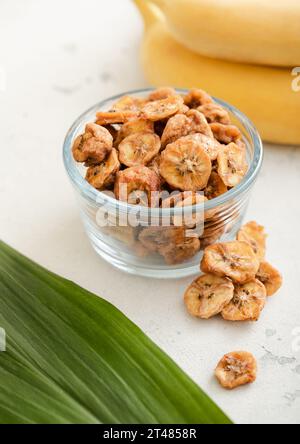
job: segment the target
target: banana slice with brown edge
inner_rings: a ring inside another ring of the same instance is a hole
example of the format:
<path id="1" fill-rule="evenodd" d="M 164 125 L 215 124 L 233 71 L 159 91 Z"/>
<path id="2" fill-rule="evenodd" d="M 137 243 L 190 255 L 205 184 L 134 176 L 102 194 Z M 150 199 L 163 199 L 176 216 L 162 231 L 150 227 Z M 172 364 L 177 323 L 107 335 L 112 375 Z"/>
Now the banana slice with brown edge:
<path id="1" fill-rule="evenodd" d="M 169 119 L 165 127 L 161 140 L 163 149 L 169 144 L 174 142 L 180 138 L 186 136 L 190 134 L 201 133 L 213 139 L 213 136 L 211 130 L 203 114 L 202 114 L 196 110 L 190 110 L 185 114 L 177 114 Z"/>
<path id="2" fill-rule="evenodd" d="M 204 274 L 193 281 L 184 294 L 184 302 L 189 313 L 194 316 L 204 319 L 208 319 L 220 313 L 226 304 L 227 305 L 233 297 L 234 291 L 234 287 L 232 282 L 229 278 L 216 276 L 211 274 Z"/>
<path id="3" fill-rule="evenodd" d="M 125 201 L 131 204 L 137 204 L 147 206 L 158 206 L 158 199 L 160 183 L 159 178 L 154 171 L 144 166 L 134 166 L 118 172 L 116 176 L 114 191 L 116 198 L 122 201 Z"/>
<path id="4" fill-rule="evenodd" d="M 195 133 L 197 134 L 193 134 L 186 136 L 185 135 L 186 140 L 192 140 L 197 143 L 201 145 L 201 146 L 207 154 L 212 162 L 217 159 L 218 154 L 221 149 L 223 149 L 222 145 L 215 139 L 212 137 L 206 136 L 205 134 Z M 213 165 L 212 163 L 212 167 L 213 169 Z"/>
<path id="5" fill-rule="evenodd" d="M 115 140 L 115 147 L 119 147 L 118 146 L 122 140 L 129 136 L 133 134 L 149 132 L 154 132 L 154 123 L 148 120 L 138 118 L 130 121 L 123 124 L 117 134 L 117 136 Z"/>
<path id="6" fill-rule="evenodd" d="M 212 97 L 206 92 L 203 90 L 194 88 L 189 91 L 184 97 L 184 104 L 191 108 L 195 109 L 202 105 L 209 103 L 212 103 L 213 101 Z"/>
<path id="7" fill-rule="evenodd" d="M 122 163 L 127 166 L 130 167 L 142 165 L 146 165 L 159 153 L 161 146 L 160 138 L 156 134 L 149 132 L 141 132 L 143 133 L 132 134 L 123 139 L 118 148 L 119 150 L 119 158 Z"/>
<path id="8" fill-rule="evenodd" d="M 150 101 L 155 101 L 159 100 L 166 99 L 171 96 L 176 96 L 178 95 L 174 88 L 170 87 L 160 87 L 151 92 L 148 96 L 147 100 Z"/>
<path id="9" fill-rule="evenodd" d="M 175 142 L 168 145 L 161 155 L 160 168 L 160 173 L 167 183 L 175 189 L 178 189 L 184 191 L 196 191 L 201 190 L 206 187 L 211 171 L 211 162 L 209 156 L 202 147 L 200 143 L 192 139 L 181 138 Z"/>
<path id="10" fill-rule="evenodd" d="M 89 167 L 86 173 L 86 180 L 95 188 L 100 190 L 109 188 L 113 185 L 115 178 L 116 173 L 119 171 L 120 165 L 117 152 L 114 147 L 111 152 L 107 158 L 101 164 Z"/>
<path id="11" fill-rule="evenodd" d="M 109 131 L 105 128 L 94 123 L 90 123 L 86 125 L 84 134 L 77 136 L 73 144 L 72 151 L 74 159 L 78 162 L 86 162 L 89 164 L 95 164 L 103 161 L 109 152 L 111 152 L 113 143 L 113 138 Z"/>
<path id="12" fill-rule="evenodd" d="M 254 279 L 243 284 L 235 284 L 235 287 L 233 299 L 223 309 L 221 313 L 224 319 L 230 321 L 257 321 L 266 303 L 266 288 L 259 280 Z"/>
<path id="13" fill-rule="evenodd" d="M 204 273 L 212 273 L 221 276 L 225 276 L 229 277 L 234 281 L 238 283 L 244 283 L 254 278 L 259 268 L 259 262 L 250 245 L 244 242 L 236 241 L 219 243 L 206 248 L 200 265 L 201 269 Z"/>
<path id="14" fill-rule="evenodd" d="M 264 227 L 256 223 L 255 221 L 251 221 L 244 225 L 239 231 L 237 235 L 237 240 L 246 242 L 250 244 L 254 251 L 260 261 L 264 261 L 266 250 L 266 239 L 267 235 L 266 235 Z"/>
<path id="15" fill-rule="evenodd" d="M 191 192 L 184 192 L 190 194 L 185 196 L 175 204 L 175 208 L 182 208 L 182 215 L 173 215 L 173 222 L 175 226 L 183 226 L 187 228 L 192 228 L 201 222 L 204 222 L 204 202 L 208 200 L 205 196 L 199 193 Z M 194 206 L 199 204 L 203 204 L 203 211 L 199 211 L 194 213 L 188 214 L 184 211 L 184 207 Z"/>
<path id="16" fill-rule="evenodd" d="M 140 113 L 141 108 L 145 102 L 145 100 L 137 97 L 127 96 L 122 96 L 117 102 L 113 104 L 110 111 L 106 112 L 99 111 L 96 115 L 96 123 L 100 125 L 116 124 L 120 124 L 128 121 L 132 119 L 137 118 Z"/>
<path id="17" fill-rule="evenodd" d="M 184 243 L 185 239 L 185 231 L 183 227 L 163 226 L 151 226 L 145 228 L 140 232 L 139 237 L 140 242 L 151 252 L 159 252 L 163 247 L 167 247 L 171 245 L 180 245 Z"/>
<path id="18" fill-rule="evenodd" d="M 219 151 L 217 159 L 218 165 L 218 173 L 225 185 L 229 187 L 233 187 L 239 184 L 242 180 L 246 174 L 248 170 L 248 166 L 246 158 L 246 154 L 245 149 L 239 146 L 234 143 L 230 143 Z"/>
<path id="19" fill-rule="evenodd" d="M 133 96 L 126 95 L 122 97 L 119 100 L 113 104 L 111 108 L 112 111 L 130 111 L 139 112 L 141 108 L 145 103 L 146 100 L 143 98 L 141 98 Z"/>
<path id="20" fill-rule="evenodd" d="M 213 171 L 210 176 L 207 186 L 204 190 L 204 195 L 210 200 L 215 198 L 227 192 L 228 190 L 226 186 L 220 177 L 217 173 Z M 243 239 L 239 239 L 237 240 L 241 240 Z"/>
<path id="21" fill-rule="evenodd" d="M 159 121 L 170 117 L 177 113 L 182 106 L 183 105 L 183 101 L 182 97 L 178 95 L 174 96 L 173 95 L 163 99 L 148 102 L 142 107 L 141 112 L 141 117 L 148 120 L 154 121 Z"/>
<path id="22" fill-rule="evenodd" d="M 266 289 L 267 296 L 271 296 L 277 292 L 281 286 L 282 284 L 282 276 L 280 272 L 270 264 L 268 262 L 264 261 L 259 264 L 260 265 L 259 269 L 256 275 L 256 277 L 259 281 L 263 283 Z"/>
<path id="23" fill-rule="evenodd" d="M 238 127 L 234 125 L 226 125 L 219 123 L 214 122 L 209 124 L 215 138 L 221 143 L 226 145 L 232 142 L 236 142 L 242 138 L 242 135 Z"/>
<path id="24" fill-rule="evenodd" d="M 215 370 L 215 375 L 219 382 L 221 386 L 227 389 L 233 389 L 239 386 L 254 382 L 256 380 L 257 370 L 257 365 L 256 361 L 254 357 L 251 353 L 244 351 L 236 351 L 227 354 L 220 360 Z"/>
<path id="25" fill-rule="evenodd" d="M 208 103 L 200 106 L 196 109 L 205 115 L 204 116 L 206 117 L 208 123 L 220 123 L 224 125 L 229 125 L 230 123 L 230 118 L 229 114 L 226 109 L 219 105 L 219 104 L 212 102 L 213 103 Z"/>
<path id="26" fill-rule="evenodd" d="M 188 260 L 195 256 L 199 252 L 200 248 L 200 242 L 198 238 L 192 237 L 188 238 L 186 237 L 184 241 L 180 244 L 173 244 L 162 247 L 159 249 L 159 253 L 164 257 L 165 261 L 168 265 L 174 265 L 179 264 Z"/>

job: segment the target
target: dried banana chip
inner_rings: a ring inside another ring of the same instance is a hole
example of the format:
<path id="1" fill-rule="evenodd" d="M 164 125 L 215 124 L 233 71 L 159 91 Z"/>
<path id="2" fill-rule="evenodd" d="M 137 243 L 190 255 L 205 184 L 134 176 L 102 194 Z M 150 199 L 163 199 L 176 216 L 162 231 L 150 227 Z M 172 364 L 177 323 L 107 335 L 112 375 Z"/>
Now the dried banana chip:
<path id="1" fill-rule="evenodd" d="M 209 157 L 212 162 L 217 159 L 218 154 L 221 148 L 222 149 L 223 148 L 221 144 L 212 137 L 206 136 L 205 134 L 195 133 L 197 134 L 193 134 L 186 136 L 185 135 L 185 140 L 191 140 L 198 144 L 202 147 Z"/>
<path id="2" fill-rule="evenodd" d="M 242 135 L 239 129 L 239 128 L 234 125 L 226 125 L 219 123 L 215 123 L 215 122 L 209 124 L 215 138 L 221 143 L 226 145 L 232 142 L 236 142 L 241 139 Z"/>
<path id="3" fill-rule="evenodd" d="M 257 364 L 255 359 L 251 353 L 243 351 L 236 351 L 227 354 L 221 359 L 217 366 L 215 370 L 215 375 L 219 382 L 224 388 L 229 389 L 233 389 L 239 386 L 254 382 L 256 380 L 257 368 Z"/>
<path id="4" fill-rule="evenodd" d="M 103 189 L 107 189 L 113 185 L 115 178 L 115 176 L 118 171 L 120 167 L 120 163 L 118 157 L 117 151 L 113 148 L 107 159 L 102 162 L 101 164 L 89 167 L 86 174 L 86 179 L 91 185 L 97 189 L 101 190 Z"/>
<path id="5" fill-rule="evenodd" d="M 260 225 L 253 221 L 251 221 L 244 225 L 239 231 L 237 235 L 237 240 L 246 242 L 250 244 L 254 252 L 257 256 L 260 261 L 263 261 L 265 257 L 266 247 L 266 238 L 267 236 L 265 232 L 264 227 Z"/>
<path id="6" fill-rule="evenodd" d="M 84 134 L 77 136 L 73 144 L 72 151 L 74 159 L 78 162 L 86 162 L 90 164 L 95 164 L 103 161 L 107 155 L 112 149 L 113 142 L 113 138 L 109 131 L 105 128 L 94 123 L 90 123 L 86 125 Z"/>
<path id="7" fill-rule="evenodd" d="M 218 163 L 218 173 L 225 185 L 229 187 L 233 187 L 239 184 L 242 180 L 246 174 L 248 170 L 248 165 L 246 159 L 246 155 L 245 150 L 234 143 L 230 143 L 230 144 L 224 147 L 219 151 L 217 159 Z"/>
<path id="8" fill-rule="evenodd" d="M 212 97 L 207 93 L 204 91 L 200 89 L 192 89 L 185 95 L 184 100 L 184 104 L 188 106 L 190 108 L 197 108 L 202 105 L 209 103 L 212 103 L 213 101 Z"/>
<path id="9" fill-rule="evenodd" d="M 229 303 L 233 297 L 234 291 L 234 287 L 232 282 L 229 278 L 216 276 L 211 274 L 204 274 L 193 281 L 186 291 L 184 297 L 184 301 L 188 311 L 191 315 L 206 319 L 216 315 L 221 312 L 225 305 Z"/>
<path id="10" fill-rule="evenodd" d="M 226 109 L 216 103 L 212 102 L 213 103 L 208 103 L 201 106 L 196 109 L 202 113 L 203 113 L 206 118 L 208 123 L 220 123 L 224 125 L 229 125 L 230 123 L 230 119 L 229 114 Z"/>
<path id="11" fill-rule="evenodd" d="M 204 202 L 208 199 L 203 195 L 198 193 L 184 192 L 190 194 L 185 197 L 183 192 L 182 199 L 175 204 L 175 208 L 182 208 L 182 215 L 177 215 L 173 217 L 173 222 L 175 226 L 184 226 L 187 228 L 192 228 L 199 223 L 204 221 Z M 193 213 L 192 210 L 188 212 L 184 211 L 184 207 L 189 207 L 193 206 L 203 204 L 199 211 Z"/>
<path id="12" fill-rule="evenodd" d="M 160 174 L 159 168 L 160 162 L 160 155 L 158 154 L 148 163 L 147 167 L 156 173 L 159 178 L 160 182 L 160 188 L 165 184 L 165 180 L 163 178 Z"/>
<path id="13" fill-rule="evenodd" d="M 122 97 L 119 100 L 113 104 L 111 108 L 111 111 L 117 111 L 115 112 L 125 111 L 125 112 L 129 111 L 133 112 L 138 113 L 145 102 L 145 99 L 142 98 L 126 95 Z"/>
<path id="14" fill-rule="evenodd" d="M 194 238 L 185 238 L 184 242 L 180 244 L 172 244 L 164 246 L 159 249 L 159 253 L 164 257 L 165 261 L 168 265 L 172 265 L 179 264 L 188 260 L 195 256 L 199 252 L 200 248 L 200 242 L 198 238 L 192 237 Z"/>
<path id="15" fill-rule="evenodd" d="M 204 195 L 210 200 L 215 198 L 227 192 L 227 188 L 220 177 L 216 172 L 212 172 L 209 179 L 207 186 L 204 190 Z M 237 239 L 240 240 L 242 239 Z"/>
<path id="16" fill-rule="evenodd" d="M 141 117 L 148 120 L 155 121 L 159 121 L 168 118 L 172 116 L 178 112 L 183 103 L 183 99 L 178 95 L 174 96 L 170 96 L 164 99 L 152 101 L 145 104 L 142 108 L 141 113 Z"/>
<path id="17" fill-rule="evenodd" d="M 96 115 L 96 123 L 99 125 L 120 124 L 127 122 L 138 117 L 138 112 L 129 110 L 127 111 L 117 111 L 111 110 L 113 111 L 103 112 L 97 112 Z"/>
<path id="18" fill-rule="evenodd" d="M 157 198 L 158 199 L 160 183 L 159 178 L 152 170 L 144 166 L 137 166 L 128 168 L 117 173 L 114 190 L 117 199 L 133 204 L 152 206 L 158 206 Z"/>
<path id="19" fill-rule="evenodd" d="M 178 95 L 175 90 L 174 88 L 168 87 L 160 87 L 151 92 L 148 96 L 148 101 L 155 101 L 165 99 L 171 96 L 176 96 Z"/>
<path id="20" fill-rule="evenodd" d="M 281 286 L 282 284 L 282 276 L 279 271 L 272 266 L 272 265 L 265 261 L 264 261 L 260 263 L 260 265 L 259 269 L 256 275 L 256 277 L 259 281 L 263 283 L 266 289 L 267 296 L 271 296 L 277 292 Z"/>
<path id="21" fill-rule="evenodd" d="M 156 134 L 149 132 L 143 132 L 141 133 L 133 134 L 123 139 L 118 148 L 119 150 L 119 158 L 122 163 L 127 166 L 130 167 L 142 165 L 146 165 L 159 153 L 161 145 L 160 139 Z"/>
<path id="22" fill-rule="evenodd" d="M 196 191 L 201 190 L 206 187 L 211 171 L 211 163 L 209 157 L 202 147 L 197 141 L 184 138 L 180 138 L 175 142 L 168 145 L 161 155 L 160 168 L 160 173 L 167 183 L 175 189 L 179 189 L 183 191 Z"/>
<path id="23" fill-rule="evenodd" d="M 129 136 L 133 134 L 149 132 L 154 132 L 154 125 L 151 121 L 143 119 L 135 119 L 123 124 L 118 132 L 116 139 L 115 146 L 118 147 L 118 146 L 122 140 Z"/>
<path id="24" fill-rule="evenodd" d="M 257 321 L 265 305 L 266 299 L 266 290 L 264 285 L 257 279 L 254 279 L 243 284 L 235 284 L 234 296 L 230 303 L 224 307 L 221 314 L 224 319 L 230 321 Z"/>
<path id="25" fill-rule="evenodd" d="M 182 245 L 185 241 L 185 231 L 183 227 L 161 226 L 155 227 L 149 227 L 145 228 L 140 232 L 139 237 L 140 242 L 151 252 L 159 252 L 162 248 L 167 247 L 174 245 Z"/>
<path id="26" fill-rule="evenodd" d="M 189 134 L 201 133 L 208 137 L 213 138 L 213 134 L 211 129 L 205 117 L 202 113 L 197 110 L 193 109 L 190 109 L 186 114 L 186 115 L 190 120 L 190 130 Z"/>
<path id="27" fill-rule="evenodd" d="M 207 247 L 204 252 L 203 258 L 201 262 L 201 270 L 206 273 L 212 273 L 221 276 L 225 276 L 229 277 L 234 281 L 238 283 L 243 283 L 255 278 L 255 276 L 259 268 L 259 262 L 250 245 L 244 242 L 236 241 L 231 242 L 220 243 Z"/>

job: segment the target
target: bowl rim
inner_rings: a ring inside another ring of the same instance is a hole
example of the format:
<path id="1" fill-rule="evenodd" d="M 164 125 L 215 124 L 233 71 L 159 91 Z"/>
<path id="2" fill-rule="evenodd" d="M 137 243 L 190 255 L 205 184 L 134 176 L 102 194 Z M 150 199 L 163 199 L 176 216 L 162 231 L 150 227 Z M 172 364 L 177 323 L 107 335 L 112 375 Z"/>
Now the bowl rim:
<path id="1" fill-rule="evenodd" d="M 88 115 L 95 113 L 107 103 L 117 100 L 123 96 L 127 95 L 148 94 L 157 88 L 150 87 L 146 88 L 136 89 L 123 92 L 100 101 L 83 112 L 73 123 L 66 134 L 63 145 L 63 159 L 65 168 L 71 181 L 82 195 L 89 200 L 95 203 L 103 203 L 112 209 L 117 209 L 123 213 L 134 212 L 139 212 L 141 216 L 148 217 L 150 213 L 153 216 L 161 216 L 182 214 L 182 208 L 169 208 L 145 207 L 126 203 L 118 200 L 91 186 L 80 173 L 72 156 L 72 145 L 76 132 L 85 120 Z M 239 184 L 220 196 L 196 205 L 184 207 L 186 212 L 190 209 L 193 213 L 204 209 L 204 211 L 217 208 L 247 191 L 252 184 L 256 179 L 262 165 L 263 157 L 263 145 L 259 134 L 256 128 L 250 119 L 242 112 L 232 105 L 222 100 L 212 96 L 214 101 L 228 110 L 240 121 L 249 135 L 254 148 L 253 158 L 247 173 L 243 179 Z M 191 89 L 174 88 L 179 94 L 185 94 Z"/>

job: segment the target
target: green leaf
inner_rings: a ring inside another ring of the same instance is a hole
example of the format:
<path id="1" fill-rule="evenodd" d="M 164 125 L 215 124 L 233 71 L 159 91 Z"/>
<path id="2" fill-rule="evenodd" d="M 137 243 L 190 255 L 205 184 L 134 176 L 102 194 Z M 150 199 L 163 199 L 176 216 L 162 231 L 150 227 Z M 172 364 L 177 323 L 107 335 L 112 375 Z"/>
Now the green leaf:
<path id="1" fill-rule="evenodd" d="M 189 377 L 133 323 L 111 304 L 81 288 L 73 283 L 45 270 L 0 241 L 0 326 L 6 330 L 7 350 L 0 353 L 0 423 L 199 423 L 230 423 L 229 419 Z"/>

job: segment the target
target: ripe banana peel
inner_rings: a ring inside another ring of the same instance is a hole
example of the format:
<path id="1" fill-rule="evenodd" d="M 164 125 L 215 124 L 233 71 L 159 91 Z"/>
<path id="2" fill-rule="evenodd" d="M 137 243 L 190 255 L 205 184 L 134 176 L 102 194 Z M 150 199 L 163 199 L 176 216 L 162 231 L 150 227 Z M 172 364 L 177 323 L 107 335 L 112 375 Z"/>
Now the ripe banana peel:
<path id="1" fill-rule="evenodd" d="M 155 86 L 170 85 L 181 88 L 199 87 L 206 90 L 211 94 L 232 104 L 245 113 L 256 125 L 263 139 L 270 142 L 285 144 L 300 144 L 300 92 L 293 91 L 292 86 L 293 78 L 289 69 L 266 67 L 257 65 L 241 64 L 204 57 L 189 50 L 178 43 L 169 33 L 164 16 L 156 6 L 146 0 L 134 0 L 140 10 L 145 22 L 145 33 L 142 48 L 142 63 L 147 80 Z"/>
<path id="2" fill-rule="evenodd" d="M 150 0 L 159 6 L 165 15 L 170 32 L 180 44 L 202 55 L 239 62 L 289 67 L 300 66 L 300 0 L 185 0 Z"/>

